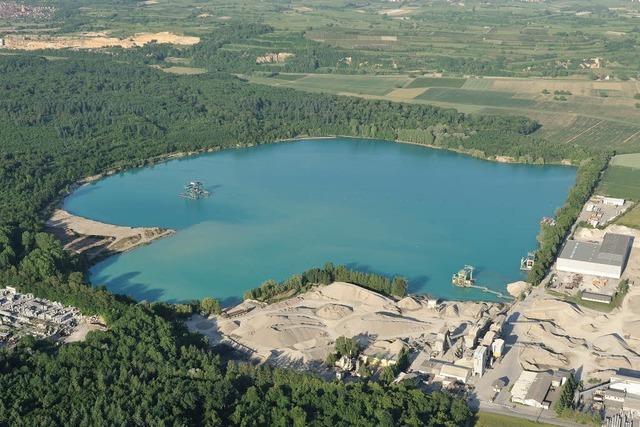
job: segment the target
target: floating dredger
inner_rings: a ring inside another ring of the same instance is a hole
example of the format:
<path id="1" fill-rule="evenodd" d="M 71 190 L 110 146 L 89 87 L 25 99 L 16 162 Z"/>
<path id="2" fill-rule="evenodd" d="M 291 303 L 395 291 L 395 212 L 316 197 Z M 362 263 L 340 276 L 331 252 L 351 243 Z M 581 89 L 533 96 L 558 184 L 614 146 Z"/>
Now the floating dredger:
<path id="1" fill-rule="evenodd" d="M 210 192 L 204 188 L 203 183 L 199 181 L 192 181 L 185 186 L 185 191 L 179 194 L 179 196 L 187 199 L 196 200 L 208 197 L 210 196 Z"/>

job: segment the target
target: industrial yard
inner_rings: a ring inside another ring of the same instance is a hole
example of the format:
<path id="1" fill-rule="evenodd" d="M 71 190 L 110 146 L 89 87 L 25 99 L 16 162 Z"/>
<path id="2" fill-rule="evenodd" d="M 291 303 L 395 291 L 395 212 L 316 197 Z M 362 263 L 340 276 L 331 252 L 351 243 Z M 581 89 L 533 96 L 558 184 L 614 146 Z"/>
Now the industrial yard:
<path id="1" fill-rule="evenodd" d="M 82 340 L 89 329 L 100 329 L 99 320 L 95 318 L 85 318 L 77 308 L 64 306 L 58 302 L 35 297 L 31 294 L 21 294 L 11 287 L 0 289 L 0 346 L 13 346 L 22 336 L 31 336 L 41 339 L 48 338 L 56 340 L 73 341 Z"/>
<path id="2" fill-rule="evenodd" d="M 640 312 L 637 308 L 640 298 L 640 231 L 619 225 L 608 225 L 632 205 L 627 202 L 596 197 L 585 205 L 582 216 L 599 211 L 600 226 L 578 226 L 563 247 L 545 285 L 531 289 L 524 281 L 511 284 L 509 290 L 515 295 L 524 292 L 523 296 L 508 304 L 443 301 L 422 296 L 413 296 L 395 300 L 347 283 L 335 283 L 279 303 L 268 305 L 248 300 L 209 320 L 196 315 L 189 323 L 190 328 L 208 336 L 212 344 L 225 343 L 255 360 L 282 366 L 292 366 L 345 380 L 366 374 L 378 377 L 386 367 L 396 366 L 402 356 L 409 361 L 398 374 L 396 381 L 412 377 L 425 391 L 444 389 L 466 397 L 470 403 L 481 410 L 508 415 L 514 413 L 534 421 L 561 423 L 554 409 L 568 381 L 582 381 L 583 387 L 574 393 L 578 416 L 601 418 L 605 426 L 633 426 L 640 422 L 640 372 L 635 371 L 640 365 Z M 358 355 L 343 355 L 329 365 L 325 360 L 340 337 L 353 337 L 359 345 Z"/>

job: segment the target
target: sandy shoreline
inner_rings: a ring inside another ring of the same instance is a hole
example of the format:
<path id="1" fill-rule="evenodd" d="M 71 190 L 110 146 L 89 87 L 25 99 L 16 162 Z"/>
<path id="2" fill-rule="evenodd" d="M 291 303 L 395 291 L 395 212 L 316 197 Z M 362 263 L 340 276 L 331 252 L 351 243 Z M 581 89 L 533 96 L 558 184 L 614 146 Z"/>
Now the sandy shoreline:
<path id="1" fill-rule="evenodd" d="M 174 230 L 155 227 L 129 227 L 103 223 L 72 214 L 62 209 L 56 209 L 51 217 L 47 222 L 47 228 L 62 241 L 64 249 L 80 254 L 85 254 L 89 260 L 94 261 L 114 254 L 128 251 L 140 246 L 148 244 L 155 240 L 175 234 Z"/>

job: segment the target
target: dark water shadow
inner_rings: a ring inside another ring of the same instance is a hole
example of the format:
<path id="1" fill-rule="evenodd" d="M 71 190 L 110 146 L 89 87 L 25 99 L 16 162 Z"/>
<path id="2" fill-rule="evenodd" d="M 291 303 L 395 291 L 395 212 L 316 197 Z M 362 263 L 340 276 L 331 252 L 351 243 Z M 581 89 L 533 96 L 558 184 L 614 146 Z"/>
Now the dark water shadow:
<path id="1" fill-rule="evenodd" d="M 119 276 L 100 278 L 99 283 L 94 284 L 100 286 L 98 285 L 104 284 L 110 292 L 127 296 L 139 301 L 157 301 L 161 299 L 164 294 L 164 290 L 159 288 L 153 288 L 146 284 L 137 282 L 134 279 L 142 273 L 139 271 L 135 271 L 119 275 Z"/>
<path id="2" fill-rule="evenodd" d="M 429 282 L 431 280 L 429 276 L 425 275 L 421 275 L 408 279 L 408 292 L 416 294 L 417 293 L 426 294 L 423 289 Z M 422 290 L 422 293 L 417 291 Z"/>
<path id="3" fill-rule="evenodd" d="M 242 302 L 244 300 L 240 297 L 236 296 L 229 296 L 231 297 L 227 297 L 220 299 L 220 302 L 221 306 L 225 308 L 228 307 L 236 305 Z"/>

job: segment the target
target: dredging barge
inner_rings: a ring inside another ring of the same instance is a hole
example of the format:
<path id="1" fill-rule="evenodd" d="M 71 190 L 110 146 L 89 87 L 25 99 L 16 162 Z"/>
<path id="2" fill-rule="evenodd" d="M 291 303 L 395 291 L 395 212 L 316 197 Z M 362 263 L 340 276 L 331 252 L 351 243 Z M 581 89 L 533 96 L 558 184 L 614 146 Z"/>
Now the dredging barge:
<path id="1" fill-rule="evenodd" d="M 465 265 L 464 267 L 452 276 L 452 285 L 465 288 L 472 288 L 480 290 L 484 292 L 493 294 L 500 298 L 505 299 L 512 299 L 510 297 L 502 293 L 503 292 L 496 291 L 485 286 L 481 286 L 477 285 L 473 273 L 474 275 L 475 268 L 469 265 Z"/>
<path id="2" fill-rule="evenodd" d="M 464 287 L 469 287 L 475 284 L 475 280 L 473 276 L 474 267 L 466 264 L 463 268 L 452 276 L 452 282 L 455 286 Z"/>
<path id="3" fill-rule="evenodd" d="M 209 197 L 211 193 L 205 189 L 202 182 L 198 181 L 192 181 L 185 186 L 185 192 L 179 193 L 179 197 L 180 197 L 192 200 L 196 200 L 204 198 Z"/>

